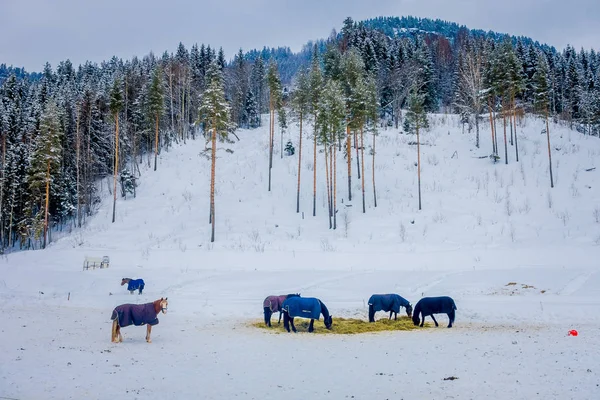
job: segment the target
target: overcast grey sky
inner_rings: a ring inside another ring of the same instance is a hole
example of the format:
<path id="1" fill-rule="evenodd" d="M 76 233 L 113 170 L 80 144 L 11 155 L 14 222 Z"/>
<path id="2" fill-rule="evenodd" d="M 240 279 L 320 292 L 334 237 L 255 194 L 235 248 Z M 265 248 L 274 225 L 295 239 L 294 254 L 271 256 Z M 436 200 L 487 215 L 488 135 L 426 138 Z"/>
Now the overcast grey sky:
<path id="1" fill-rule="evenodd" d="M 126 59 L 136 55 L 140 57 L 152 51 L 159 56 L 165 49 L 173 53 L 181 40 L 188 49 L 195 43 L 205 43 L 217 48 L 223 46 L 228 59 L 239 49 L 286 46 L 297 52 L 308 40 L 327 37 L 333 29 L 339 30 L 345 17 L 350 16 L 356 21 L 378 16 L 412 16 L 442 19 L 463 24 L 472 29 L 481 29 L 526 36 L 562 49 L 568 44 L 581 48 L 600 50 L 600 0 L 363 0 L 219 0 L 215 1 L 151 0 L 0 0 L 0 63 L 24 67 L 30 71 L 40 71 L 47 60 L 54 68 L 60 60 L 69 59 L 76 65 L 88 60 L 96 62 L 108 59 L 114 55 Z"/>

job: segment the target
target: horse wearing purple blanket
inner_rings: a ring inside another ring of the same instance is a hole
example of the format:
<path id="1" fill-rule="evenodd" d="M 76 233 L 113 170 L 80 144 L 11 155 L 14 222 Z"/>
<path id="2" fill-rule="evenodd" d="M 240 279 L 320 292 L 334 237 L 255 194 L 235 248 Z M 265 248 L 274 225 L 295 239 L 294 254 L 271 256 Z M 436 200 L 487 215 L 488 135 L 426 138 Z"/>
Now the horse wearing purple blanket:
<path id="1" fill-rule="evenodd" d="M 451 328 L 455 318 L 455 311 L 457 308 L 453 299 L 447 296 L 443 296 L 441 297 L 425 297 L 419 300 L 415 306 L 412 319 L 415 326 L 419 325 L 423 327 L 426 316 L 431 316 L 437 328 L 439 326 L 433 314 L 442 313 L 447 313 L 449 320 L 448 328 Z M 422 314 L 422 321 L 420 321 L 420 314 Z"/>
<path id="2" fill-rule="evenodd" d="M 168 306 L 168 302 L 167 298 L 161 298 L 151 303 L 141 304 L 123 304 L 118 306 L 113 310 L 111 318 L 113 321 L 111 335 L 111 342 L 122 342 L 123 338 L 120 332 L 121 327 L 125 327 L 131 325 L 140 326 L 147 325 L 147 329 L 146 342 L 151 343 L 150 335 L 152 326 L 159 324 L 157 316 L 160 312 L 166 314 Z"/>
<path id="3" fill-rule="evenodd" d="M 292 297 L 285 300 L 281 309 L 284 315 L 284 328 L 290 333 L 290 324 L 293 331 L 297 332 L 294 323 L 294 318 L 297 317 L 306 318 L 310 319 L 308 330 L 308 332 L 313 332 L 315 319 L 319 320 L 321 314 L 323 315 L 325 328 L 331 331 L 332 327 L 332 317 L 324 303 L 318 299 L 314 298 Z"/>
<path id="4" fill-rule="evenodd" d="M 279 317 L 278 324 L 280 324 L 282 316 L 282 310 L 281 312 L 283 302 L 288 298 L 293 297 L 298 297 L 301 295 L 300 294 L 292 294 L 276 296 L 269 296 L 264 300 L 263 304 L 264 318 L 265 324 L 269 327 L 271 327 L 271 317 L 274 312 L 279 312 Z"/>

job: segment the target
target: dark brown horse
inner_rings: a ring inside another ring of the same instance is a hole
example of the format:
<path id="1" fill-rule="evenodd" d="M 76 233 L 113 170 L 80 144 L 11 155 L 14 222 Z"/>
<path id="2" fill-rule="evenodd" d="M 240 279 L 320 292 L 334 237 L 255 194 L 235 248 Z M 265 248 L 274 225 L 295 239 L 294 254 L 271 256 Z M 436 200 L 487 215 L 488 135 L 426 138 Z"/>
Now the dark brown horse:
<path id="1" fill-rule="evenodd" d="M 280 324 L 282 316 L 282 312 L 281 310 L 283 302 L 288 298 L 293 297 L 299 297 L 301 294 L 287 294 L 289 295 L 272 296 L 268 296 L 263 302 L 264 319 L 265 323 L 268 327 L 271 327 L 271 317 L 274 312 L 279 312 L 279 317 L 278 324 Z"/>
<path id="2" fill-rule="evenodd" d="M 113 321 L 111 335 L 111 342 L 122 342 L 123 338 L 120 332 L 121 327 L 125 327 L 131 325 L 140 326 L 147 325 L 147 329 L 146 342 L 151 343 L 150 335 L 152 326 L 159 323 L 157 316 L 160 312 L 166 315 L 168 304 L 167 298 L 161 298 L 151 303 L 141 304 L 125 304 L 117 306 L 113 311 L 111 318 Z"/>

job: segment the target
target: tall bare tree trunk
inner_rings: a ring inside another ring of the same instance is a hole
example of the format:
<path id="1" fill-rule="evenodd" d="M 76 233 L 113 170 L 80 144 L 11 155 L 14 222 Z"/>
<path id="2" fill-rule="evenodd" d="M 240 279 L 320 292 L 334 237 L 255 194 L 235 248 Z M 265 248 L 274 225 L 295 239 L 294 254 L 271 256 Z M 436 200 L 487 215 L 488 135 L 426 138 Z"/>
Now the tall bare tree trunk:
<path id="1" fill-rule="evenodd" d="M 300 195 L 301 174 L 301 170 L 302 148 L 302 125 L 303 119 L 302 112 L 301 110 L 299 115 L 300 123 L 300 127 L 299 144 L 298 165 L 298 171 L 297 192 L 297 208 L 296 212 L 299 213 Z"/>
<path id="2" fill-rule="evenodd" d="M 316 115 L 315 113 L 314 130 L 314 149 L 313 172 L 313 216 L 316 216 L 316 189 L 317 167 L 317 142 L 316 119 Z"/>
<path id="3" fill-rule="evenodd" d="M 76 214 L 77 226 L 81 228 L 80 195 L 80 128 L 79 130 L 80 122 L 80 110 L 78 106 L 77 110 L 76 127 L 76 193 L 77 203 Z M 1 200 L 0 203 L 1 206 Z"/>
<path id="4" fill-rule="evenodd" d="M 477 113 L 475 116 L 476 134 L 476 148 L 478 148 L 480 147 L 480 143 L 479 124 L 479 116 Z"/>
<path id="5" fill-rule="evenodd" d="M 329 227 L 331 230 L 332 226 L 331 202 L 332 201 L 331 196 L 331 194 L 329 177 L 329 173 L 328 152 L 328 147 L 326 142 L 324 145 L 324 147 L 325 167 L 326 179 L 327 197 L 328 201 L 328 209 Z"/>
<path id="6" fill-rule="evenodd" d="M 116 192 L 117 184 L 117 176 L 119 152 L 119 127 L 118 112 L 115 115 L 116 126 L 115 135 L 115 158 L 114 165 L 113 188 L 113 206 L 112 223 L 116 222 L 115 221 L 116 211 L 116 206 L 117 190 Z"/>
<path id="7" fill-rule="evenodd" d="M 271 103 L 270 110 L 269 136 L 269 163 L 268 186 L 268 191 L 271 191 L 271 175 L 273 155 L 274 130 L 274 110 L 272 105 Z"/>
<path id="8" fill-rule="evenodd" d="M 421 194 L 421 189 L 420 158 L 420 146 L 419 125 L 419 119 L 417 116 L 416 121 L 416 128 L 417 144 L 418 162 L 417 160 L 418 176 L 418 209 L 420 210 L 422 209 Z"/>
<path id="9" fill-rule="evenodd" d="M 351 135 L 350 128 L 351 127 L 347 126 L 346 133 L 346 146 L 347 158 L 348 180 L 348 200 L 350 201 L 352 200 L 351 181 Z"/>
<path id="10" fill-rule="evenodd" d="M 215 238 L 215 183 L 216 161 L 216 149 L 217 143 L 216 139 L 217 135 L 216 124 L 216 116 L 214 119 L 214 124 L 213 135 L 211 139 L 212 142 L 211 155 L 212 160 L 211 165 L 210 204 L 210 221 L 212 225 L 211 230 L 211 242 L 214 242 Z"/>
<path id="11" fill-rule="evenodd" d="M 157 111 L 155 118 L 155 148 L 154 167 L 154 171 L 158 170 L 157 169 L 157 160 L 159 137 L 159 114 Z"/>
<path id="12" fill-rule="evenodd" d="M 491 134 L 493 150 L 493 154 L 495 155 L 497 154 L 497 150 L 496 146 L 494 126 L 492 109 L 491 104 L 491 99 L 488 99 L 488 103 L 489 117 L 491 129 Z"/>
<path id="13" fill-rule="evenodd" d="M 364 167 L 365 169 L 364 162 L 364 128 L 365 127 L 361 126 L 360 131 L 360 138 L 361 162 L 361 166 L 362 172 L 361 177 L 362 195 L 362 199 L 363 213 L 366 213 L 365 191 L 365 186 Z"/>
<path id="14" fill-rule="evenodd" d="M 374 207 L 377 207 L 376 184 L 375 186 L 375 151 L 376 135 L 374 131 L 373 134 L 373 145 L 372 166 L 372 175 L 373 189 L 374 203 Z"/>
<path id="15" fill-rule="evenodd" d="M 354 131 L 354 146 L 356 150 L 356 154 L 357 170 L 357 178 L 360 179 L 361 179 L 360 161 L 359 152 L 359 147 L 357 143 L 358 139 L 357 138 L 357 133 L 358 132 Z"/>
<path id="16" fill-rule="evenodd" d="M 4 186 L 5 176 L 6 148 L 6 135 L 4 132 L 0 132 L 2 135 L 2 164 L 0 184 L 0 245 L 0 249 L 5 249 L 4 224 L 3 201 Z"/>
<path id="17" fill-rule="evenodd" d="M 505 163 L 507 166 L 508 162 L 508 154 L 507 145 L 508 147 L 507 140 L 506 120 L 506 110 L 505 103 L 502 108 L 503 124 L 504 141 L 505 153 Z"/>
<path id="18" fill-rule="evenodd" d="M 513 96 L 512 107 L 512 118 L 514 126 L 514 141 L 515 145 L 516 161 L 519 162 L 518 138 L 517 132 L 516 113 L 516 109 L 515 100 Z"/>
<path id="19" fill-rule="evenodd" d="M 47 164 L 46 182 L 45 199 L 44 221 L 43 234 L 43 244 L 42 248 L 45 249 L 46 245 L 48 226 L 48 216 L 49 200 L 50 172 L 50 159 L 48 159 Z"/>
<path id="20" fill-rule="evenodd" d="M 169 70 L 169 79 L 170 99 L 170 104 L 171 124 L 171 134 L 175 133 L 174 123 L 174 119 L 173 98 L 173 82 L 172 84 L 173 78 L 172 63 L 170 63 Z M 167 143 L 167 147 L 168 149 L 168 145 Z"/>
<path id="21" fill-rule="evenodd" d="M 333 215 L 333 230 L 337 229 L 337 221 L 336 217 L 337 213 L 336 207 L 337 209 L 337 159 L 336 154 L 337 152 L 334 147 L 332 150 L 333 152 L 333 205 L 332 209 Z"/>
<path id="22" fill-rule="evenodd" d="M 551 153 L 551 149 L 549 132 L 548 111 L 546 106 L 546 124 L 547 142 L 548 146 L 549 164 L 549 172 L 550 174 L 551 188 L 555 187 L 554 186 L 553 181 L 552 164 Z"/>

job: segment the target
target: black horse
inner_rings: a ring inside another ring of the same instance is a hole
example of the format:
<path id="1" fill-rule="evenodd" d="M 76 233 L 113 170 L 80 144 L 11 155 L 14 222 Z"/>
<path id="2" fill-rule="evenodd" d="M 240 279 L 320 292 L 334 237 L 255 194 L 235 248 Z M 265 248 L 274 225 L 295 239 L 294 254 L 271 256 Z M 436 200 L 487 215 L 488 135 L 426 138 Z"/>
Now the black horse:
<path id="1" fill-rule="evenodd" d="M 281 321 L 282 315 L 282 305 L 284 301 L 288 298 L 293 297 L 299 297 L 301 294 L 290 294 L 286 295 L 274 296 L 269 296 L 264 300 L 263 304 L 264 318 L 265 324 L 269 327 L 271 327 L 271 317 L 273 313 L 279 311 L 279 316 L 278 325 Z"/>
<path id="2" fill-rule="evenodd" d="M 390 312 L 389 318 L 391 321 L 392 314 L 394 314 L 394 319 L 397 320 L 397 314 L 400 310 L 401 307 L 405 307 L 408 318 L 411 318 L 412 314 L 412 306 L 409 301 L 396 294 L 374 294 L 368 299 L 369 309 L 369 322 L 375 322 L 374 315 L 375 317 L 375 312 L 380 311 Z"/>
<path id="3" fill-rule="evenodd" d="M 431 316 L 437 328 L 439 326 L 433 314 L 440 313 L 447 313 L 449 320 L 448 328 L 451 328 L 455 318 L 455 310 L 457 310 L 454 300 L 451 297 L 443 296 L 441 297 L 425 297 L 418 301 L 415 307 L 413 317 L 412 317 L 414 325 L 418 325 L 423 326 L 426 316 Z M 422 314 L 422 321 L 420 321 L 419 314 Z"/>
<path id="4" fill-rule="evenodd" d="M 283 312 L 284 320 L 284 328 L 290 333 L 290 323 L 292 331 L 297 332 L 294 323 L 294 318 L 298 317 L 311 319 L 308 329 L 308 332 L 313 332 L 314 328 L 314 320 L 319 319 L 321 314 L 324 316 L 324 325 L 328 330 L 332 330 L 332 317 L 324 303 L 315 298 L 292 297 L 287 299 L 286 299 L 282 305 L 281 311 Z"/>

